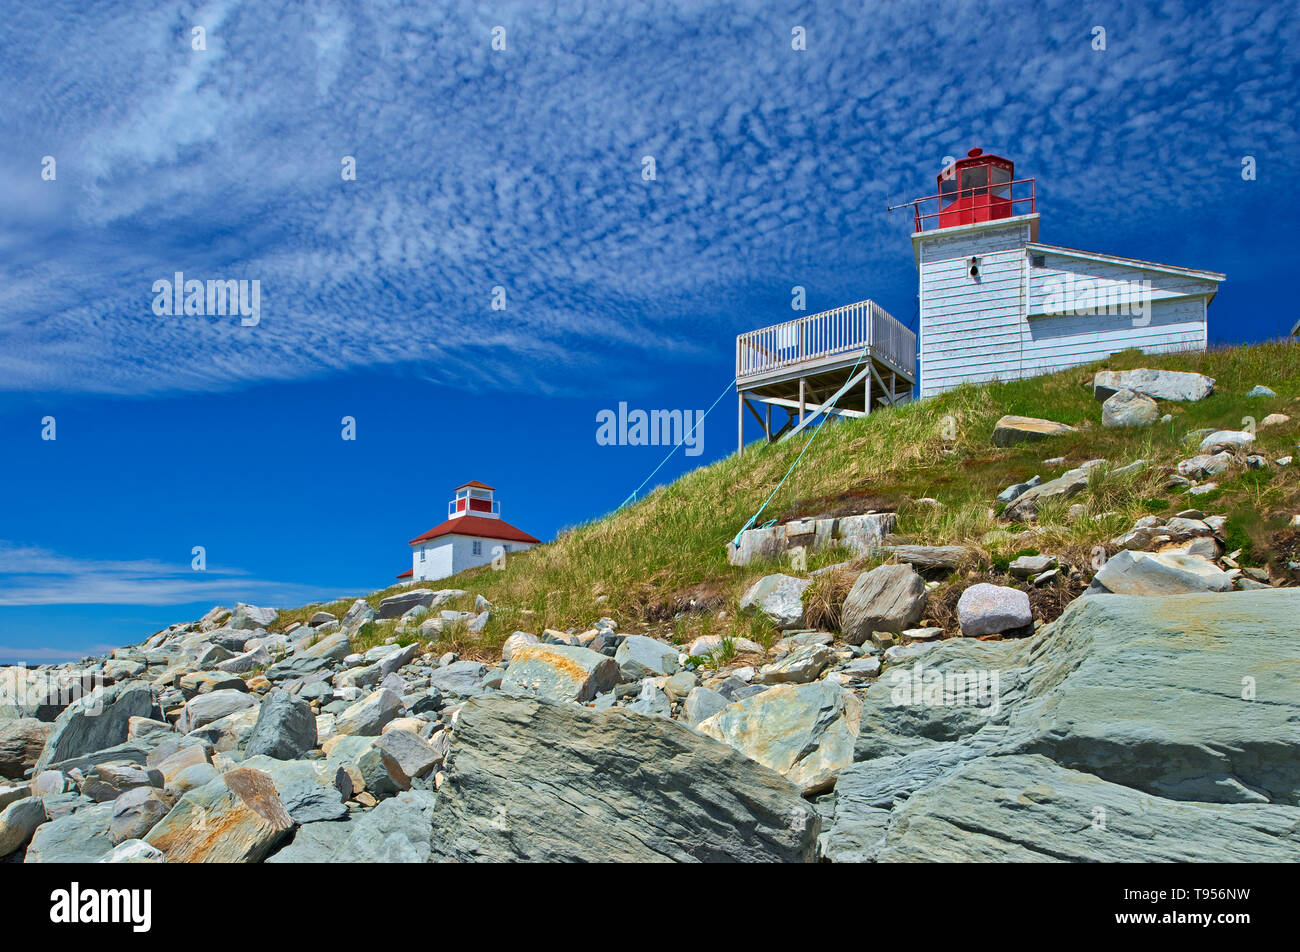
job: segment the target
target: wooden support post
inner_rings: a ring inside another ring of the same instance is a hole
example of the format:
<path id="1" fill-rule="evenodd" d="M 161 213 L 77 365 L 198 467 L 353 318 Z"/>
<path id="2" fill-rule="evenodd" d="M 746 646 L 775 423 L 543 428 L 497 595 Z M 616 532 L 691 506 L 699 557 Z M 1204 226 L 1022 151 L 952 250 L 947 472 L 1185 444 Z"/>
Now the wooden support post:
<path id="1" fill-rule="evenodd" d="M 799 382 L 799 424 L 803 424 L 806 408 L 806 383 L 805 378 L 800 377 Z"/>
<path id="2" fill-rule="evenodd" d="M 772 407 L 771 403 L 766 403 L 765 425 L 765 437 L 770 444 L 772 437 L 771 419 L 772 417 Z"/>
<path id="3" fill-rule="evenodd" d="M 872 381 L 869 373 L 865 379 L 864 385 L 865 393 L 865 403 L 864 410 L 867 415 L 871 413 L 872 393 Z"/>
<path id="4" fill-rule="evenodd" d="M 744 414 L 745 401 L 742 393 L 738 391 L 738 456 L 743 456 L 743 436 Z"/>

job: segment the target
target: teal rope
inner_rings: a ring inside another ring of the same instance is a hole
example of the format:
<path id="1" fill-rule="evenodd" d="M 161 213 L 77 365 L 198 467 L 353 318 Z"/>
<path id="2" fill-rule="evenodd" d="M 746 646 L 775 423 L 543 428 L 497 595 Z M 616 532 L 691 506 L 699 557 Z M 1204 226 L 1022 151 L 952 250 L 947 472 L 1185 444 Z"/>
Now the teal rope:
<path id="1" fill-rule="evenodd" d="M 785 475 L 759 509 L 737 533 L 731 544 L 738 546 L 741 534 L 753 526 L 755 522 L 788 479 L 798 465 L 828 419 L 830 415 L 825 408 L 821 412 L 822 418 L 814 429 L 812 434 L 790 467 Z M 866 345 L 863 350 L 849 375 L 850 378 L 855 374 L 862 360 L 866 355 L 870 345 Z M 771 520 L 762 527 L 768 527 L 775 524 L 775 520 Z M 830 404 L 833 409 L 838 399 Z"/>
<path id="2" fill-rule="evenodd" d="M 738 378 L 733 377 L 732 381 L 727 384 L 709 408 L 705 412 L 703 417 L 699 418 L 683 436 L 682 440 L 675 444 L 669 453 L 628 497 L 614 511 L 620 510 L 631 502 L 645 486 L 659 471 L 695 431 L 703 422 L 736 382 Z"/>

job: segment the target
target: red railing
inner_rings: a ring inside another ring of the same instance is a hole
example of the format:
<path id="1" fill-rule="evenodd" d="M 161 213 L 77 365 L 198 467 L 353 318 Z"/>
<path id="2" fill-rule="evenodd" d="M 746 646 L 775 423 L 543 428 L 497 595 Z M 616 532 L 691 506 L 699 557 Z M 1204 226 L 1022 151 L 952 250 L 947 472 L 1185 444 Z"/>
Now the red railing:
<path id="1" fill-rule="evenodd" d="M 971 223 L 1003 219 L 1018 215 L 1034 213 L 1036 206 L 1035 180 L 1031 178 L 964 188 L 953 188 L 948 191 L 918 199 L 913 202 L 915 231 L 920 232 L 932 228 L 942 228 Z"/>

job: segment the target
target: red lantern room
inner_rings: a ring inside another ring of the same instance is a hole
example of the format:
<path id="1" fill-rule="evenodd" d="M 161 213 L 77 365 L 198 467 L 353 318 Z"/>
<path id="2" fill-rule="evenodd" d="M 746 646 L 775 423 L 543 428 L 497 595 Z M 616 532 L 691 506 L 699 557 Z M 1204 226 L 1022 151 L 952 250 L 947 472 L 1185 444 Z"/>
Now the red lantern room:
<path id="1" fill-rule="evenodd" d="M 494 498 L 494 488 L 475 480 L 456 488 L 454 498 L 449 503 L 448 515 L 449 519 L 470 515 L 493 518 L 500 518 L 499 504 Z"/>
<path id="2" fill-rule="evenodd" d="M 967 157 L 951 164 L 937 178 L 939 193 L 939 228 L 1007 218 L 1013 216 L 1011 184 L 1014 180 L 1014 164 L 1010 160 L 993 155 L 985 155 L 979 147 L 969 149 Z"/>

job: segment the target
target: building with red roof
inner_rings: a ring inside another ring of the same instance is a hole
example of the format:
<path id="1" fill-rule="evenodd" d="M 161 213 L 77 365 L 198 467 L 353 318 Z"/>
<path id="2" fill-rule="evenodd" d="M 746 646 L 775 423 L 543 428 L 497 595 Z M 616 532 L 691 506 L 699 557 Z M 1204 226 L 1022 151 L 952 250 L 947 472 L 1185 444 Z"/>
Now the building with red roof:
<path id="1" fill-rule="evenodd" d="M 411 540 L 412 568 L 397 577 L 414 581 L 439 579 L 504 558 L 508 553 L 523 551 L 540 543 L 538 539 L 501 519 L 499 502 L 494 499 L 494 488 L 474 479 L 456 488 L 449 506 L 447 520 Z"/>

